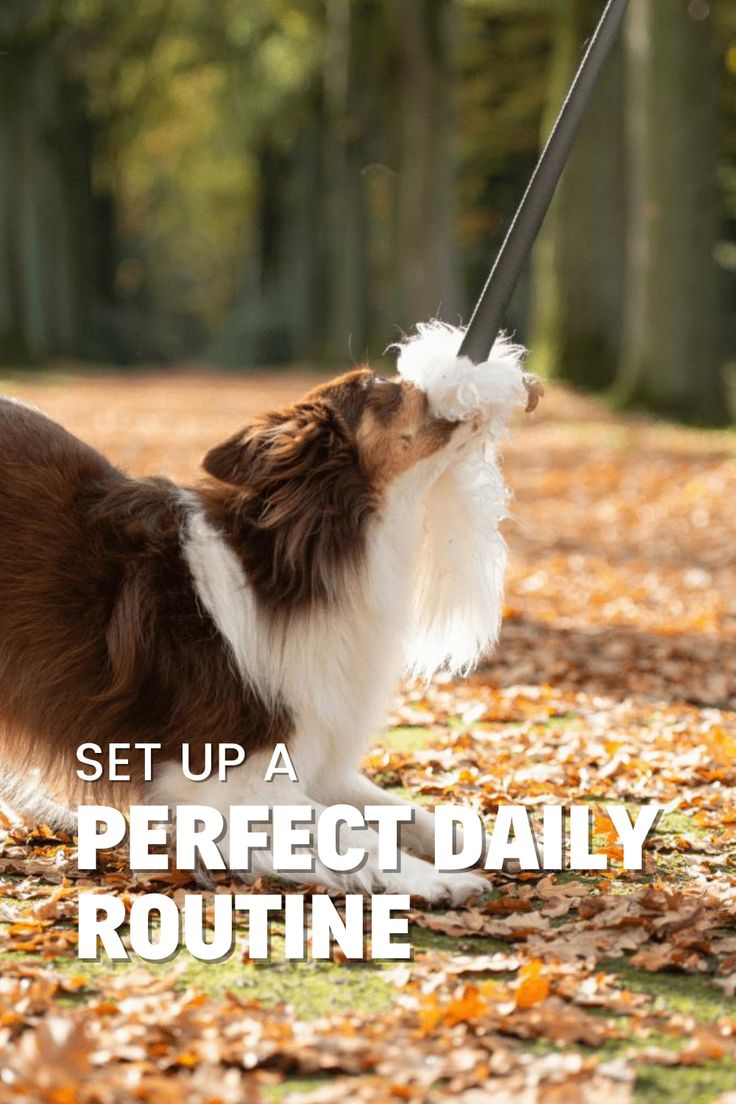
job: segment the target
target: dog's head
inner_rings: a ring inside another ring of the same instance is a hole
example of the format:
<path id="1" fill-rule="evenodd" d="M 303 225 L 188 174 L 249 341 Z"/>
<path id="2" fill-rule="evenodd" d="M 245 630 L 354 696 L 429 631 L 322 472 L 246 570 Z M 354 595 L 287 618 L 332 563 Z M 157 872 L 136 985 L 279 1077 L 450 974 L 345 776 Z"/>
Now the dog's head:
<path id="1" fill-rule="evenodd" d="M 254 489 L 272 487 L 285 480 L 314 478 L 315 472 L 347 473 L 350 464 L 378 490 L 419 461 L 442 449 L 450 440 L 458 424 L 432 415 L 426 393 L 408 381 L 384 379 L 365 368 L 343 375 L 314 389 L 296 404 L 253 420 L 227 441 L 211 450 L 204 459 L 204 469 L 222 482 Z"/>
<path id="2" fill-rule="evenodd" d="M 404 472 L 446 447 L 452 440 L 457 424 L 432 415 L 425 393 L 411 382 L 383 379 L 365 369 L 353 371 L 314 389 L 296 404 L 256 418 L 204 457 L 204 470 L 218 481 L 206 494 L 216 521 L 229 533 L 261 598 L 283 610 L 317 599 L 330 599 L 342 591 L 345 569 L 355 568 L 362 562 L 369 520 L 379 509 L 385 490 Z"/>
<path id="3" fill-rule="evenodd" d="M 352 371 L 314 389 L 296 404 L 255 419 L 205 456 L 204 468 L 215 479 L 201 491 L 210 516 L 235 547 L 260 600 L 279 611 L 344 598 L 362 594 L 362 579 L 382 581 L 397 560 L 395 536 L 400 526 L 403 560 L 414 575 L 395 590 L 411 596 L 412 610 L 407 631 L 409 666 L 426 674 L 445 664 L 456 670 L 468 668 L 496 637 L 502 604 L 505 546 L 499 527 L 509 500 L 498 464 L 497 445 L 516 406 L 535 405 L 539 385 L 522 371 L 523 349 L 500 337 L 487 364 L 477 365 L 458 355 L 462 333 L 437 323 L 423 329 L 401 346 L 397 378 L 386 380 L 366 369 Z M 391 554 L 377 560 L 379 571 L 362 573 L 366 552 L 384 539 Z M 370 543 L 371 518 L 386 522 Z"/>

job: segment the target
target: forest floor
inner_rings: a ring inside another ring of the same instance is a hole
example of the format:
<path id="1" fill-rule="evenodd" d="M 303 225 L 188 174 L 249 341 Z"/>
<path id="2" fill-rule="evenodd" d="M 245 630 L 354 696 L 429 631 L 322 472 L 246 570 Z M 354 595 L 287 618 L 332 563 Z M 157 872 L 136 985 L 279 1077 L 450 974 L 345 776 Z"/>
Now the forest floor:
<path id="1" fill-rule="evenodd" d="M 465 1104 L 708 1104 L 736 1102 L 736 593 L 736 434 L 695 431 L 611 414 L 600 405 L 554 388 L 537 414 L 519 424 L 505 451 L 507 478 L 517 497 L 507 531 L 511 551 L 505 627 L 496 655 L 470 679 L 403 688 L 364 767 L 374 778 L 425 801 L 470 802 L 491 816 L 499 803 L 589 803 L 608 870 L 587 874 L 488 875 L 488 894 L 465 909 L 412 911 L 415 956 L 410 963 L 253 963 L 242 940 L 229 961 L 207 967 L 184 954 L 159 967 L 80 963 L 75 956 L 75 903 L 79 884 L 108 886 L 129 896 L 151 889 L 182 896 L 182 877 L 131 876 L 111 861 L 97 879 L 78 875 L 70 841 L 6 822 L 0 846 L 0 1104 L 121 1104 L 136 1101 L 238 1104 L 242 1101 L 461 1101 Z M 132 471 L 192 480 L 203 452 L 255 411 L 287 400 L 314 380 L 308 374 L 242 379 L 184 374 L 169 377 L 81 378 L 72 375 L 3 382 L 3 389 L 31 401 Z M 644 873 L 625 872 L 603 805 L 651 801 L 668 807 L 646 850 Z"/>

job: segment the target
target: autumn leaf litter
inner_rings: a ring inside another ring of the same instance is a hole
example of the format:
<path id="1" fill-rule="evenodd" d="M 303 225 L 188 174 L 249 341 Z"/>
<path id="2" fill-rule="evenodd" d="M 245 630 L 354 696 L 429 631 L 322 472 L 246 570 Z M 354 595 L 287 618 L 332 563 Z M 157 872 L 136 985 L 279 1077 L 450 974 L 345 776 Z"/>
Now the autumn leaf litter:
<path id="1" fill-rule="evenodd" d="M 377 969 L 392 993 L 383 1011 L 299 1017 L 279 1000 L 248 1000 L 246 990 L 206 992 L 190 983 L 185 966 L 85 971 L 75 961 L 76 894 L 81 885 L 111 888 L 128 900 L 151 889 L 181 897 L 188 887 L 184 875 L 127 875 L 124 854 L 113 856 L 97 877 L 77 874 L 71 839 L 4 819 L 0 855 L 0 1100 L 45 1104 L 191 1101 L 197 1104 L 268 1100 L 328 1101 L 459 1100 L 465 1104 L 630 1101 L 641 1067 L 736 1066 L 736 851 L 736 588 L 733 581 L 733 503 L 736 499 L 736 444 L 728 437 L 616 419 L 586 401 L 562 393 L 508 446 L 507 473 L 516 494 L 507 618 L 497 657 L 469 680 L 404 686 L 389 717 L 387 738 L 367 755 L 364 768 L 384 785 L 399 786 L 425 802 L 467 802 L 490 818 L 500 803 L 591 805 L 597 847 L 609 856 L 609 870 L 587 874 L 488 875 L 489 894 L 451 912 L 412 909 L 417 948 L 412 962 Z M 145 427 L 135 438 L 141 396 L 112 381 L 111 409 L 127 408 L 127 420 L 98 419 L 88 386 L 26 387 L 22 393 L 136 471 L 157 469 L 185 479 L 245 384 L 203 380 L 145 382 Z M 643 873 L 625 872 L 604 804 L 653 802 L 668 808 L 647 848 Z M 680 1010 L 630 978 L 691 978 L 717 997 L 712 1017 Z M 256 381 L 248 393 L 255 408 L 262 406 L 269 383 Z M 179 445 L 164 433 L 179 411 L 183 429 Z M 290 1092 L 292 1078 L 314 1078 L 314 1089 Z M 262 881 L 254 891 L 282 891 Z"/>

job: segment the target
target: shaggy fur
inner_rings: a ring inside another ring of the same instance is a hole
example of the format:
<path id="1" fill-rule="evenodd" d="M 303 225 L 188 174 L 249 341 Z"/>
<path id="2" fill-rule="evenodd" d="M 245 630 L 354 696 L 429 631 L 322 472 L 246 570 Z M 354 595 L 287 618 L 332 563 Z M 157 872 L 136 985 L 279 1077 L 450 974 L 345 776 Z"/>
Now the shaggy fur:
<path id="1" fill-rule="evenodd" d="M 536 380 L 519 369 L 525 352 L 503 335 L 494 346 L 489 360 L 479 366 L 457 355 L 464 331 L 438 322 L 418 326 L 417 333 L 399 346 L 398 369 L 403 379 L 415 384 L 428 394 L 431 409 L 437 416 L 456 422 L 471 422 L 482 431 L 473 435 L 430 488 L 426 499 L 423 541 L 415 587 L 413 633 L 409 648 L 409 666 L 414 674 L 427 677 L 442 666 L 461 673 L 470 669 L 495 644 L 500 626 L 507 549 L 499 527 L 507 514 L 509 497 L 498 463 L 498 448 L 515 407 L 526 405 L 527 411 L 535 408 L 541 389 Z"/>
<path id="2" fill-rule="evenodd" d="M 44 814 L 78 801 L 232 804 L 375 804 L 396 802 L 355 769 L 403 666 L 429 673 L 441 665 L 464 668 L 496 637 L 505 553 L 497 528 L 507 500 L 496 462 L 496 442 L 513 402 L 528 394 L 518 362 L 498 376 L 498 391 L 484 383 L 471 402 L 472 371 L 457 360 L 458 392 L 453 400 L 448 364 L 431 379 L 418 376 L 422 344 L 441 331 L 430 330 L 400 353 L 401 379 L 385 381 L 361 369 L 318 388 L 296 404 L 256 419 L 205 456 L 206 480 L 196 488 L 179 488 L 164 479 L 133 480 L 36 410 L 0 399 L 0 752 L 9 777 L 43 780 Z M 481 888 L 474 875 L 440 876 L 428 863 L 409 855 L 396 875 L 379 873 L 373 832 L 360 832 L 353 843 L 371 851 L 361 871 L 339 877 L 315 866 L 311 880 L 339 888 L 390 889 L 457 901 Z M 76 747 L 89 740 L 99 743 L 161 743 L 153 784 L 76 784 Z M 181 744 L 241 743 L 248 757 L 226 784 L 187 782 L 179 768 Z M 286 742 L 300 781 L 262 782 L 275 743 Z M 418 809 L 403 842 L 419 854 L 432 848 L 431 814 Z M 269 852 L 264 852 L 253 874 L 270 870 Z"/>
<path id="3" fill-rule="evenodd" d="M 438 416 L 454 421 L 465 421 L 477 417 L 480 411 L 487 417 L 491 433 L 502 432 L 515 408 L 527 404 L 534 393 L 533 377 L 523 375 L 519 368 L 526 351 L 502 334 L 496 343 L 487 362 L 477 366 L 467 358 L 457 356 L 463 336 L 463 330 L 438 322 L 418 325 L 416 333 L 399 346 L 398 369 L 402 378 L 415 384 L 429 395 L 432 411 Z"/>

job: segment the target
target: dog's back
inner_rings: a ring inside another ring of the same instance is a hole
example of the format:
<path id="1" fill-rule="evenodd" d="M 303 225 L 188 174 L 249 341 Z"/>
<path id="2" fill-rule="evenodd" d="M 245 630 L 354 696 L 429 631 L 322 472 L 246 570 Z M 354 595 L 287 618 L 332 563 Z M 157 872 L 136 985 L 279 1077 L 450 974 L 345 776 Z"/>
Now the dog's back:
<path id="1" fill-rule="evenodd" d="M 105 459 L 37 410 L 11 399 L 0 398 L 0 756 L 23 780 L 34 766 L 42 767 L 42 776 L 53 772 L 46 743 L 49 738 L 54 746 L 53 761 L 65 759 L 58 736 L 74 731 L 75 721 L 85 708 L 72 688 L 76 685 L 79 695 L 91 683 L 99 687 L 104 655 L 100 654 L 100 639 L 104 640 L 107 598 L 115 589 L 116 579 L 109 563 L 100 571 L 100 558 L 90 554 L 87 512 L 90 504 L 122 476 Z M 10 773 L 6 771 L 6 787 L 18 793 L 17 780 L 9 784 Z"/>
<path id="2" fill-rule="evenodd" d="M 0 761 L 0 776 L 44 781 L 51 797 L 63 801 L 88 799 L 89 790 L 76 781 L 76 748 L 89 740 L 106 749 L 110 743 L 154 742 L 161 745 L 160 761 L 178 758 L 182 741 L 193 744 L 195 765 L 205 741 L 245 742 L 252 748 L 282 737 L 289 720 L 279 709 L 266 709 L 263 702 L 236 674 L 223 641 L 197 597 L 182 547 L 192 496 L 163 478 L 134 480 L 41 413 L 17 403 L 0 399 Z M 140 795 L 140 759 L 131 760 L 133 788 L 122 796 L 95 783 L 94 800 L 127 800 Z"/>
<path id="3" fill-rule="evenodd" d="M 40 412 L 3 397 L 0 401 L 0 632 L 3 640 L 0 649 L 0 709 L 5 711 L 19 681 L 39 677 L 39 642 L 44 652 L 46 678 L 53 674 L 47 667 L 53 656 L 68 654 L 70 621 L 74 622 L 74 635 L 80 646 L 100 624 L 105 591 L 116 584 L 109 562 L 102 564 L 90 542 L 93 532 L 89 522 L 91 507 L 124 477 L 105 459 Z"/>

